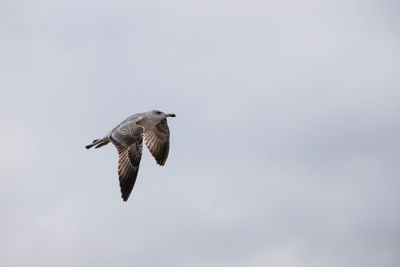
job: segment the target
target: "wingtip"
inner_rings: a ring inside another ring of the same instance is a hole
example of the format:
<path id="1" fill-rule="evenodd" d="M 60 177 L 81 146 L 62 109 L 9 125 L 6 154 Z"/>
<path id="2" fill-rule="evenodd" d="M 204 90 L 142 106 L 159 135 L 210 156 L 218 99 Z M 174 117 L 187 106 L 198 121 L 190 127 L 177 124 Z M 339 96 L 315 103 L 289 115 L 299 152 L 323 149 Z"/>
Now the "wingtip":
<path id="1" fill-rule="evenodd" d="M 160 166 L 164 166 L 165 164 L 165 162 L 158 162 L 156 163 Z"/>
<path id="2" fill-rule="evenodd" d="M 121 197 L 123 201 L 123 202 L 127 202 L 128 198 L 129 200 L 130 193 L 126 194 L 126 192 L 121 192 Z"/>

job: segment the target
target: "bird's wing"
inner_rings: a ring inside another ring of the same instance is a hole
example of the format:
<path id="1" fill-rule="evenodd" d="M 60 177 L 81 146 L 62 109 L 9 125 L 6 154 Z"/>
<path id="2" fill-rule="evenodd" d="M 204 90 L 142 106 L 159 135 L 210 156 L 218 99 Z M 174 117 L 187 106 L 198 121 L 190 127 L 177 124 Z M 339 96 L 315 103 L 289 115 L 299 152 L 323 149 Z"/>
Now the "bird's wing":
<path id="1" fill-rule="evenodd" d="M 143 127 L 130 124 L 125 124 L 127 125 L 120 126 L 113 130 L 110 136 L 112 142 L 118 150 L 119 158 L 118 168 L 119 180 L 121 192 L 122 200 L 127 201 L 134 186 L 137 176 L 142 155 L 143 141 Z"/>
<path id="2" fill-rule="evenodd" d="M 170 134 L 168 126 L 166 119 L 163 119 L 151 129 L 144 133 L 146 145 L 155 159 L 158 164 L 162 166 L 164 165 L 168 157 L 169 149 L 169 138 Z"/>

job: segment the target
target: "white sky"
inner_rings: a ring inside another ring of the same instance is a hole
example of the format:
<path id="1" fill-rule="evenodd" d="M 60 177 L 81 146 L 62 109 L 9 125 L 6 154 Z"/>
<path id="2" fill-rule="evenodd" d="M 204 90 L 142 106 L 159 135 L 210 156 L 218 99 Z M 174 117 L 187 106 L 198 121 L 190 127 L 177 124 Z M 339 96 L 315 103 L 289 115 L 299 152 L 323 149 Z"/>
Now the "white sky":
<path id="1" fill-rule="evenodd" d="M 398 1 L 287 1 L 178 1 L 89 1 L 19 1 L 3 0 L 0 4 L 0 160 L 0 266 L 210 266 L 345 267 L 400 266 L 400 170 L 399 166 L 400 104 L 400 26 Z M 128 203 L 122 203 L 118 185 L 116 148 L 109 146 L 88 152 L 83 146 L 107 132 L 130 114 L 156 109 L 177 114 L 176 118 L 170 119 L 171 147 L 169 158 L 164 168 L 159 166 L 145 149 L 135 187 Z"/>

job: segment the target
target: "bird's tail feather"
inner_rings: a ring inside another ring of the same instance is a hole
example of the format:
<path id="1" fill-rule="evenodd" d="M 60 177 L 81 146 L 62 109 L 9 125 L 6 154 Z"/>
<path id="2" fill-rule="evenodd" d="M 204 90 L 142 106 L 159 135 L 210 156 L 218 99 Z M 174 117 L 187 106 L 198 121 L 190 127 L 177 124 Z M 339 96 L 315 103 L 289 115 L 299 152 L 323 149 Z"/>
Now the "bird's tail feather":
<path id="1" fill-rule="evenodd" d="M 86 146 L 84 147 L 87 149 L 89 149 L 93 147 L 94 145 L 96 149 L 103 146 L 108 144 L 110 141 L 106 136 L 105 138 L 93 140 L 95 141 L 91 142 L 93 143 Z"/>

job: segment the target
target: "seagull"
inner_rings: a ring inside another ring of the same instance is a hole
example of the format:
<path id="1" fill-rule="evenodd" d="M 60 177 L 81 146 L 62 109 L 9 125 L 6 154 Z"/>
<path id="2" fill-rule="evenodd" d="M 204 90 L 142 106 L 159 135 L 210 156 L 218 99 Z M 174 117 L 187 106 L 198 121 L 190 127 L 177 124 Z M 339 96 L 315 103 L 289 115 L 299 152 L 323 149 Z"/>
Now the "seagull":
<path id="1" fill-rule="evenodd" d="M 167 117 L 175 117 L 175 114 L 166 113 L 156 110 L 152 110 L 147 112 L 134 114 L 123 121 L 111 131 L 103 138 L 94 140 L 90 145 L 84 146 L 88 149 L 95 147 L 96 149 L 106 145 L 111 142 L 116 147 L 119 156 L 118 171 L 121 194 L 123 201 L 127 201 L 134 186 L 137 176 L 142 155 L 143 141 L 143 135 L 147 147 L 156 161 L 160 166 L 164 165 L 167 159 L 169 151 L 169 141 L 170 133 L 167 121 Z"/>

